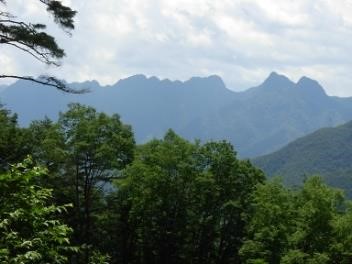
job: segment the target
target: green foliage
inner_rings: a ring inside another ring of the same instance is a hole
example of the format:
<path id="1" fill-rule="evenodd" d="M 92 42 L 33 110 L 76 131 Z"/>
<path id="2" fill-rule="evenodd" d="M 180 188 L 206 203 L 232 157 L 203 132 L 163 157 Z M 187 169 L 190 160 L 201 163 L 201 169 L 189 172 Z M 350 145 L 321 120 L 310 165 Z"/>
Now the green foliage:
<path id="1" fill-rule="evenodd" d="M 99 113 L 93 108 L 77 104 L 70 104 L 67 112 L 60 114 L 59 122 L 55 123 L 47 119 L 32 123 L 29 129 L 31 136 L 32 149 L 35 160 L 47 166 L 50 170 L 50 175 L 41 182 L 44 186 L 55 187 L 54 196 L 58 203 L 73 202 L 74 208 L 66 221 L 74 228 L 74 243 L 81 245 L 86 245 L 81 251 L 85 255 L 83 262 L 88 263 L 92 244 L 100 244 L 100 236 L 98 232 L 100 215 L 104 210 L 105 206 L 104 199 L 104 192 L 111 188 L 111 182 L 113 178 L 119 176 L 121 169 L 133 160 L 134 144 L 133 134 L 130 127 L 122 123 L 118 115 L 109 116 L 103 113 Z"/>
<path id="2" fill-rule="evenodd" d="M 241 254 L 246 263 L 252 263 L 261 259 L 267 263 L 280 263 L 280 259 L 288 241 L 288 237 L 293 231 L 293 227 L 295 216 L 293 211 L 294 207 L 292 203 L 292 193 L 281 185 L 281 183 L 276 180 L 259 186 L 255 193 L 255 194 L 252 206 L 253 214 L 250 219 L 247 227 L 249 235 L 241 249 Z"/>
<path id="3" fill-rule="evenodd" d="M 352 205 L 350 200 L 346 205 L 346 209 L 343 214 L 341 214 L 333 219 L 332 224 L 333 228 L 332 239 L 332 243 L 330 244 L 331 258 L 336 263 L 346 264 L 352 262 L 352 254 L 351 250 L 352 246 Z"/>
<path id="4" fill-rule="evenodd" d="M 93 251 L 90 257 L 89 258 L 89 264 L 109 264 L 110 258 L 108 255 L 104 255 L 97 251 Z"/>
<path id="5" fill-rule="evenodd" d="M 312 256 L 299 250 L 289 250 L 285 256 L 283 256 L 281 263 L 286 264 L 324 264 L 331 263 L 331 261 L 327 255 L 325 254 L 316 253 Z"/>
<path id="6" fill-rule="evenodd" d="M 117 115 L 110 116 L 83 105 L 71 104 L 67 112 L 61 114 L 57 123 L 47 119 L 33 122 L 29 128 L 22 130 L 17 127 L 16 117 L 4 109 L 0 114 L 2 124 L 0 134 L 5 141 L 0 143 L 1 154 L 6 158 L 5 170 L 9 160 L 15 161 L 27 151 L 32 153 L 34 160 L 48 168 L 49 172 L 40 167 L 36 167 L 30 159 L 12 167 L 9 172 L 0 174 L 0 263 L 81 263 L 102 264 L 111 263 L 134 264 L 164 263 L 221 264 L 225 263 L 246 264 L 279 264 L 322 263 L 345 264 L 352 262 L 352 203 L 345 199 L 342 191 L 328 187 L 318 176 L 307 178 L 302 187 L 292 188 L 285 187 L 280 180 L 264 181 L 264 175 L 248 161 L 238 160 L 232 145 L 224 141 L 204 143 L 187 141 L 170 130 L 161 140 L 155 139 L 143 145 L 135 146 L 131 128 L 123 124 Z M 78 247 L 71 247 L 69 239 L 71 232 L 73 244 Z M 74 207 L 56 205 L 72 203 Z M 10 135 L 15 136 L 11 143 Z M 6 153 L 12 149 L 14 153 Z"/>
<path id="7" fill-rule="evenodd" d="M 58 220 L 58 215 L 66 212 L 69 205 L 58 206 L 49 202 L 52 196 L 50 190 L 35 185 L 36 178 L 41 177 L 47 171 L 40 167 L 35 167 L 30 159 L 27 158 L 24 162 L 13 166 L 10 172 L 0 175 L 0 188 L 1 192 L 0 201 L 0 263 L 44 263 L 67 263 L 67 254 L 75 250 L 70 244 L 69 237 L 73 230 Z"/>
<path id="8" fill-rule="evenodd" d="M 345 207 L 342 192 L 331 188 L 324 184 L 319 177 L 312 177 L 306 181 L 301 189 L 295 190 L 286 189 L 279 181 L 268 182 L 262 185 L 256 190 L 253 205 L 253 214 L 247 227 L 247 237 L 240 251 L 244 263 L 253 263 L 260 260 L 264 263 L 283 263 L 287 264 L 312 263 L 349 263 L 351 256 L 347 248 L 350 246 L 351 226 L 350 210 Z"/>
<path id="9" fill-rule="evenodd" d="M 120 121 L 120 117 L 116 114 L 109 116 L 104 113 L 97 113 L 94 108 L 85 106 L 78 104 L 70 104 L 67 112 L 61 114 L 58 123 L 60 133 L 64 136 L 64 140 L 69 155 L 78 165 L 82 164 L 85 167 L 89 166 L 97 176 L 98 180 L 102 180 L 109 175 L 108 170 L 117 169 L 121 169 L 132 160 L 134 143 L 133 135 L 130 127 L 124 124 Z"/>
<path id="10" fill-rule="evenodd" d="M 169 131 L 162 140 L 154 140 L 138 148 L 134 162 L 124 170 L 122 179 L 117 181 L 117 191 L 111 195 L 110 206 L 115 209 L 109 214 L 112 218 L 107 219 L 109 243 L 117 242 L 118 251 L 112 250 L 111 254 L 115 262 L 130 263 L 238 263 L 239 259 L 237 253 L 241 244 L 250 197 L 255 185 L 263 181 L 263 175 L 247 162 L 238 161 L 231 145 L 225 142 L 213 142 L 202 145 L 197 142 L 193 144 L 179 137 L 174 132 Z"/>
<path id="11" fill-rule="evenodd" d="M 326 252 L 329 246 L 332 242 L 333 234 L 333 229 L 332 222 L 339 212 L 338 209 L 342 207 L 343 196 L 341 191 L 334 190 L 325 185 L 319 177 L 313 177 L 306 181 L 302 189 L 298 191 L 295 201 L 296 213 L 295 233 L 290 237 L 290 243 L 297 248 L 304 248 L 305 252 L 313 255 L 320 252 Z"/>
<path id="12" fill-rule="evenodd" d="M 6 110 L 0 103 L 0 172 L 5 171 L 9 166 L 9 164 L 17 162 L 23 159 L 29 151 L 26 146 L 28 146 L 27 144 L 26 133 L 25 129 L 19 128 L 17 122 L 17 114 L 11 114 L 10 110 Z"/>

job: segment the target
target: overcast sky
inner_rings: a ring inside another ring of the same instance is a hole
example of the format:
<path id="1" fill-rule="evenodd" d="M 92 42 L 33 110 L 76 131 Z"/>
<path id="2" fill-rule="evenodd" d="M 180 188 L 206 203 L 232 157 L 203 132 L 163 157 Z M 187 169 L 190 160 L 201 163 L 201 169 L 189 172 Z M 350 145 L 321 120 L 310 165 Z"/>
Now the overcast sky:
<path id="1" fill-rule="evenodd" d="M 221 76 L 229 89 L 242 90 L 259 84 L 273 71 L 284 74 L 296 82 L 303 75 L 318 80 L 330 95 L 352 96 L 352 0 L 194 0 L 74 0 L 65 2 L 78 11 L 76 19 L 76 28 L 71 38 L 51 23 L 48 30 L 54 34 L 67 55 L 63 60 L 60 68 L 48 67 L 37 62 L 31 57 L 4 45 L 0 45 L 0 72 L 8 74 L 38 75 L 42 73 L 50 73 L 70 81 L 98 80 L 102 84 L 113 84 L 118 80 L 138 73 L 163 78 L 185 80 L 193 76 L 206 76 L 214 74 Z M 7 9 L 27 21 L 48 23 L 50 17 L 38 0 L 10 0 Z"/>

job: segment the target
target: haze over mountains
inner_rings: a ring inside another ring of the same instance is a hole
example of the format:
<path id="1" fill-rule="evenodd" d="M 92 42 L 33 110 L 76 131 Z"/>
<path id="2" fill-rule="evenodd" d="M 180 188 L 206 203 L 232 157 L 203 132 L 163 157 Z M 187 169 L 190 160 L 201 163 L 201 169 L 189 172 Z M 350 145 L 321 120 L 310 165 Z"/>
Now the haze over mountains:
<path id="1" fill-rule="evenodd" d="M 102 87 L 96 82 L 74 83 L 70 85 L 77 88 L 91 88 L 91 93 L 80 95 L 64 94 L 54 89 L 23 81 L 19 81 L 0 92 L 0 100 L 6 107 L 19 114 L 20 125 L 28 125 L 32 120 L 41 119 L 46 115 L 52 119 L 56 119 L 59 111 L 64 111 L 68 102 L 78 102 L 90 105 L 101 111 L 109 113 L 118 113 L 125 122 L 132 125 L 138 142 L 144 142 L 154 137 L 161 137 L 169 127 L 188 139 L 198 138 L 202 140 L 217 139 L 226 139 L 232 142 L 241 157 L 252 157 L 262 155 L 277 150 L 293 140 L 323 127 L 334 126 L 352 120 L 352 98 L 339 98 L 326 95 L 319 83 L 306 77 L 302 77 L 296 84 L 283 75 L 273 73 L 260 85 L 242 92 L 235 92 L 226 88 L 220 77 L 212 76 L 205 78 L 196 77 L 184 82 L 179 81 L 161 80 L 155 77 L 147 78 L 142 75 L 136 75 L 119 81 L 112 86 Z"/>

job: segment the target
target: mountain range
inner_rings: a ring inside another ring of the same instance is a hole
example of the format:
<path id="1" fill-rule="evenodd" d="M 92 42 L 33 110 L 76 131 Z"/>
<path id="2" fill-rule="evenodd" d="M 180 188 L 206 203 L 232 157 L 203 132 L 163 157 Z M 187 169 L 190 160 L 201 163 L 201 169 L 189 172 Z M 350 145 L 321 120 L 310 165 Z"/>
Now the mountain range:
<path id="1" fill-rule="evenodd" d="M 242 92 L 237 92 L 227 89 L 221 78 L 215 75 L 203 78 L 195 77 L 183 82 L 179 81 L 161 80 L 155 77 L 148 78 L 143 75 L 136 75 L 119 81 L 115 84 L 110 86 L 101 86 L 95 81 L 68 84 L 75 88 L 89 88 L 92 92 L 81 95 L 66 94 L 49 87 L 41 86 L 32 82 L 18 81 L 0 91 L 0 101 L 7 108 L 18 114 L 20 125 L 27 126 L 32 120 L 41 119 L 45 116 L 55 120 L 59 111 L 65 111 L 67 104 L 71 102 L 78 102 L 93 106 L 98 110 L 110 113 L 118 113 L 124 122 L 131 124 L 136 136 L 137 142 L 141 143 L 155 137 L 161 137 L 170 127 L 186 139 L 214 140 L 225 139 L 231 141 L 241 157 L 253 157 L 270 153 L 277 150 L 296 139 L 323 127 L 329 127 L 344 123 L 352 119 L 352 98 L 340 98 L 327 95 L 317 81 L 303 77 L 296 83 L 284 76 L 274 72 L 261 84 Z"/>

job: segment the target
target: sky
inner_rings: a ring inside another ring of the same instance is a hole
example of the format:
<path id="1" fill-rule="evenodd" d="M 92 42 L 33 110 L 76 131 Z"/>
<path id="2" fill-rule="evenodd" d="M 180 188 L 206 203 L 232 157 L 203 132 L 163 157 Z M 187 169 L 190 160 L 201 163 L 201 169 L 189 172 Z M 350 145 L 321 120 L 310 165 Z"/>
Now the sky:
<path id="1" fill-rule="evenodd" d="M 62 67 L 47 66 L 35 61 L 32 57 L 5 45 L 0 45 L 0 71 L 5 74 L 32 75 L 51 74 L 71 82 L 75 81 L 98 80 L 102 85 L 112 84 L 122 78 L 137 74 L 142 74 L 175 80 L 186 80 L 193 76 L 219 75 L 229 89 L 239 91 L 258 85 L 273 71 L 283 74 L 296 82 L 301 76 L 307 76 L 316 80 L 321 84 L 329 95 L 344 96 L 352 96 L 352 0 L 175 0 L 68 0 L 62 1 L 78 11 L 75 21 L 76 27 L 71 37 L 57 27 L 39 0 L 10 0 L 7 6 L 8 10 L 26 22 L 39 22 L 48 24 L 48 32 L 53 34 L 67 55 L 62 61 Z"/>

